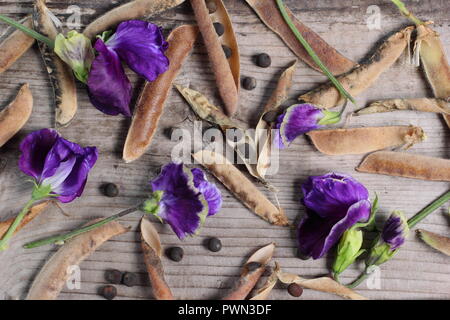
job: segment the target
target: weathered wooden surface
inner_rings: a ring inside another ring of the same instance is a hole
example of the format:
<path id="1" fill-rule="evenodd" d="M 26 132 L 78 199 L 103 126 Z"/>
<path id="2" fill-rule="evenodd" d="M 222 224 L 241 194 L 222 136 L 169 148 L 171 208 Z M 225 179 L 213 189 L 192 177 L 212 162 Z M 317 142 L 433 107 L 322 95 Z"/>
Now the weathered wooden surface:
<path id="1" fill-rule="evenodd" d="M 100 150 L 100 158 L 91 175 L 82 198 L 63 207 L 70 217 L 60 214 L 58 208 L 51 208 L 22 230 L 13 240 L 10 250 L 0 254 L 0 299 L 23 298 L 38 270 L 56 248 L 48 246 L 30 250 L 21 247 L 25 242 L 72 229 L 93 217 L 106 216 L 136 203 L 145 197 L 149 187 L 148 180 L 157 174 L 159 167 L 170 159 L 170 151 L 175 144 L 164 135 L 164 129 L 172 127 L 192 128 L 193 116 L 188 106 L 174 89 L 168 102 L 152 147 L 140 160 L 127 165 L 121 160 L 122 148 L 130 120 L 103 115 L 90 105 L 84 87 L 79 85 L 79 111 L 71 126 L 61 131 L 64 136 L 84 145 L 97 145 Z M 238 275 L 240 266 L 255 249 L 271 241 L 277 242 L 275 258 L 286 271 L 309 277 L 326 273 L 331 259 L 302 261 L 295 257 L 295 231 L 269 225 L 251 213 L 222 188 L 225 208 L 218 215 L 208 220 L 199 237 L 187 239 L 182 245 L 186 254 L 181 263 L 174 263 L 164 257 L 168 282 L 177 298 L 205 299 L 223 297 Z M 401 209 L 411 216 L 448 189 L 449 183 L 428 182 L 358 173 L 353 170 L 363 157 L 359 156 L 328 157 L 317 152 L 305 138 L 299 138 L 289 149 L 282 152 L 280 172 L 269 180 L 280 189 L 280 201 L 292 222 L 305 212 L 299 203 L 301 182 L 309 175 L 335 171 L 349 173 L 364 183 L 372 193 L 376 192 L 380 195 L 381 211 L 384 216 L 394 209 Z M 344 54 L 359 61 L 385 36 L 407 23 L 387 0 L 328 0 L 320 1 L 292 0 L 286 2 L 300 18 Z M 35 99 L 34 111 L 26 127 L 11 141 L 0 149 L 0 157 L 8 160 L 6 167 L 0 174 L 0 219 L 6 219 L 17 213 L 30 194 L 31 185 L 17 167 L 19 141 L 30 131 L 51 126 L 54 118 L 50 87 L 38 50 L 34 47 L 0 77 L 0 105 L 5 105 L 14 95 L 22 82 L 29 82 Z M 267 29 L 243 0 L 225 0 L 236 29 L 241 51 L 242 75 L 257 77 L 258 87 L 253 91 L 241 91 L 238 118 L 254 125 L 282 70 L 295 58 L 277 36 Z M 381 288 L 369 290 L 365 284 L 358 291 L 367 297 L 385 299 L 450 298 L 450 259 L 428 248 L 412 234 L 404 247 L 394 259 L 381 267 Z M 140 215 L 125 218 L 124 223 L 133 226 L 132 231 L 105 244 L 81 265 L 81 288 L 76 290 L 65 289 L 59 299 L 98 299 L 97 290 L 104 282 L 104 271 L 110 267 L 142 274 L 140 287 L 118 287 L 118 299 L 151 299 L 139 242 L 138 223 Z M 413 112 L 400 112 L 352 118 L 348 126 L 422 125 L 429 139 L 410 150 L 425 155 L 449 158 L 450 154 L 450 132 L 438 115 Z M 359 108 L 369 101 L 391 98 L 432 96 L 431 91 L 417 68 L 398 63 L 381 77 L 374 87 L 357 99 Z M 204 48 L 200 40 L 176 81 L 183 85 L 191 85 L 212 97 L 217 96 L 213 77 Z M 450 54 L 450 3 L 446 1 L 408 1 L 418 16 L 434 20 Z M 80 5 L 83 25 L 122 1 L 73 0 L 69 1 L 49 1 L 49 6 L 64 21 L 70 15 L 65 11 L 69 5 Z M 163 26 L 166 31 L 182 23 L 193 23 L 193 16 L 187 3 L 150 20 Z M 292 97 L 311 89 L 324 80 L 323 76 L 301 64 L 294 78 Z M 448 205 L 422 222 L 420 228 L 449 235 Z M 15 19 L 31 12 L 32 1 L 0 0 L 0 12 Z M 382 30 L 368 30 L 366 9 L 371 5 L 380 5 Z M 121 195 L 116 198 L 105 198 L 100 191 L 100 185 L 105 182 L 114 182 L 120 185 Z M 181 244 L 168 226 L 158 225 L 163 245 L 167 247 Z M 218 236 L 223 241 L 224 249 L 218 253 L 211 253 L 201 244 L 209 236 Z M 272 55 L 273 65 L 267 69 L 256 68 L 251 57 L 261 52 Z M 276 299 L 290 299 L 283 285 L 278 285 L 271 296 Z M 304 299 L 334 299 L 330 295 L 307 290 Z M 343 281 L 351 281 L 358 273 L 358 268 L 353 267 L 342 276 Z M 138 87 L 143 83 L 128 70 L 129 75 Z M 5 25 L 1 24 L 0 31 L 5 30 Z"/>

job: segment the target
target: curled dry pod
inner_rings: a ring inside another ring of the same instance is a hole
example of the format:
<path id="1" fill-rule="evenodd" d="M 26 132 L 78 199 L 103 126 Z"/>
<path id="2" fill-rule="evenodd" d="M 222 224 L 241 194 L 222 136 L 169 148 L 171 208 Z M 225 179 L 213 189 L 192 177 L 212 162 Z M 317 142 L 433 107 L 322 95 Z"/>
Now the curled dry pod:
<path id="1" fill-rule="evenodd" d="M 193 158 L 212 173 L 217 179 L 223 183 L 225 187 L 233 193 L 240 201 L 257 215 L 263 219 L 273 224 L 281 226 L 287 226 L 288 222 L 287 218 L 281 208 L 277 208 L 273 203 L 269 201 L 263 193 L 245 176 L 232 164 L 226 158 L 219 154 L 208 150 L 202 150 L 193 154 Z"/>
<path id="2" fill-rule="evenodd" d="M 141 243 L 146 267 L 149 277 L 154 296 L 158 300 L 172 300 L 174 299 L 170 289 L 167 284 L 164 278 L 164 273 L 163 266 L 161 261 L 162 249 L 158 233 L 150 221 L 144 218 L 143 218 L 140 225 L 141 233 Z"/>
<path id="3" fill-rule="evenodd" d="M 154 82 L 146 82 L 137 101 L 131 125 L 128 132 L 123 151 L 123 158 L 127 163 L 135 160 L 142 156 L 151 143 L 154 134 L 156 130 L 172 85 L 172 83 L 178 74 L 186 58 L 191 51 L 197 36 L 198 30 L 195 26 L 183 25 L 173 30 L 167 39 L 169 46 L 166 55 L 170 61 L 169 69 L 158 77 Z"/>
<path id="4" fill-rule="evenodd" d="M 30 208 L 29 212 L 26 215 L 17 228 L 15 232 L 15 234 L 27 224 L 30 222 L 40 214 L 47 208 L 50 201 L 45 201 Z M 9 228 L 14 221 L 15 217 L 8 220 L 1 222 L 0 223 L 0 239 L 2 238 Z"/>
<path id="5" fill-rule="evenodd" d="M 396 33 L 387 39 L 376 51 L 369 61 L 358 66 L 348 73 L 338 77 L 337 79 L 348 93 L 354 97 L 366 90 L 375 82 L 382 73 L 391 67 L 408 47 L 414 27 L 410 26 Z M 344 102 L 345 98 L 341 96 L 339 92 L 330 81 L 312 91 L 300 96 L 299 100 L 327 109 L 335 107 Z"/>
<path id="6" fill-rule="evenodd" d="M 74 265 L 78 265 L 106 241 L 113 237 L 127 232 L 129 229 L 117 222 L 113 221 L 88 232 L 81 234 L 70 240 L 61 247 L 46 263 L 40 271 L 33 283 L 27 296 L 26 300 L 52 300 L 56 299 L 63 288 L 70 275 L 68 268 Z M 90 223 L 98 222 L 101 219 L 96 219 Z"/>
<path id="7" fill-rule="evenodd" d="M 396 99 L 384 100 L 376 101 L 372 103 L 367 107 L 360 110 L 354 113 L 355 116 L 370 114 L 388 112 L 399 110 L 409 110 L 425 112 L 430 112 L 446 114 L 450 114 L 450 102 L 446 99 L 439 99 L 419 98 L 414 99 Z"/>
<path id="8" fill-rule="evenodd" d="M 450 256 L 450 238 L 442 236 L 432 232 L 427 231 L 422 229 L 418 229 L 417 232 L 418 236 L 428 245 L 433 248 L 448 256 Z"/>
<path id="9" fill-rule="evenodd" d="M 362 154 L 393 147 L 405 146 L 406 149 L 425 139 L 425 135 L 422 128 L 413 126 L 392 126 L 390 127 L 370 127 L 364 128 L 342 129 L 318 130 L 312 131 L 307 134 L 310 138 L 317 149 L 321 152 L 328 155 Z"/>
<path id="10" fill-rule="evenodd" d="M 28 50 L 33 44 L 35 40 L 27 35 L 21 31 L 14 28 L 10 27 L 11 32 L 6 32 L 4 36 L 0 40 L 0 74 L 6 70 Z M 32 28 L 32 20 L 30 15 L 23 20 L 22 25 L 28 28 Z"/>
<path id="11" fill-rule="evenodd" d="M 284 20 L 274 0 L 246 0 L 266 26 L 276 33 L 297 56 L 311 67 L 316 70 L 321 72 L 321 70 L 315 63 L 291 30 Z M 290 17 L 299 31 L 305 39 L 311 46 L 325 66 L 335 75 L 343 74 L 351 70 L 356 64 L 342 55 L 335 49 L 325 42 L 322 38 L 296 18 L 288 8 L 286 8 Z"/>
<path id="12" fill-rule="evenodd" d="M 75 81 L 72 71 L 69 66 L 65 63 L 54 53 L 52 49 L 42 42 L 37 42 L 49 75 L 50 80 L 54 91 L 55 105 L 55 112 L 56 126 L 63 127 L 69 125 L 76 113 L 77 109 L 77 99 Z M 33 24 L 36 31 L 49 38 L 53 41 L 60 32 L 60 26 L 55 25 L 56 18 L 45 5 L 45 0 L 36 0 L 33 15 Z"/>
<path id="13" fill-rule="evenodd" d="M 417 179 L 435 181 L 450 181 L 450 160 L 430 157 L 408 153 L 398 152 L 380 151 L 369 155 L 362 162 L 356 169 L 357 171 L 362 172 L 396 176 Z"/>
<path id="14" fill-rule="evenodd" d="M 258 281 L 266 269 L 266 265 L 269 263 L 272 258 L 275 248 L 275 243 L 271 243 L 256 251 L 246 262 L 242 269 L 241 275 L 237 283 L 230 294 L 229 294 L 222 300 L 243 300 L 247 297 Z M 254 264 L 255 268 L 249 268 L 247 267 Z"/>
<path id="15" fill-rule="evenodd" d="M 17 95 L 13 101 L 6 107 L 0 112 L 0 147 L 2 146 L 18 132 L 25 124 L 28 120 L 31 114 L 33 106 L 33 98 L 28 84 L 24 84 L 20 89 Z"/>
<path id="16" fill-rule="evenodd" d="M 280 268 L 279 264 L 275 261 L 275 267 L 263 286 L 258 290 L 256 295 L 251 298 L 250 300 L 267 300 L 271 292 L 277 283 L 278 281 L 278 273 L 280 272 Z"/>
<path id="17" fill-rule="evenodd" d="M 340 284 L 334 280 L 328 277 L 322 277 L 311 279 L 306 279 L 294 274 L 287 273 L 280 271 L 278 274 L 278 279 L 283 283 L 288 284 L 295 283 L 305 288 L 337 295 L 347 299 L 356 300 L 368 300 L 368 299 L 352 290 Z"/>
<path id="18" fill-rule="evenodd" d="M 146 17 L 157 14 L 174 7 L 184 2 L 186 0 L 135 0 L 124 4 L 107 12 L 90 23 L 82 33 L 87 37 L 92 39 L 97 35 L 114 27 L 122 21 L 136 19 Z"/>

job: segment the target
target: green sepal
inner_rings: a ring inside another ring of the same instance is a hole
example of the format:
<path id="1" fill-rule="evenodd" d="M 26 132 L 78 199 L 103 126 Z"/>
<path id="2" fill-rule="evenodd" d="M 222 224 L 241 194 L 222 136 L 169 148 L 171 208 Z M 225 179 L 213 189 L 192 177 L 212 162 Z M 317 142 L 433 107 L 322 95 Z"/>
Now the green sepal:
<path id="1" fill-rule="evenodd" d="M 341 112 L 331 111 L 326 110 L 322 110 L 324 117 L 317 123 L 320 125 L 327 125 L 339 123 L 341 120 Z"/>
<path id="2" fill-rule="evenodd" d="M 52 190 L 52 189 L 51 185 L 37 185 L 36 183 L 34 189 L 33 187 L 32 195 L 32 199 L 35 200 L 35 201 L 44 199 L 48 197 L 55 196 L 51 194 Z"/>
<path id="3" fill-rule="evenodd" d="M 372 203 L 371 212 L 369 218 L 366 222 L 356 223 L 354 227 L 357 228 L 363 228 L 368 231 L 374 231 L 375 229 L 375 221 L 376 213 L 378 212 L 379 208 L 379 199 L 377 194 L 375 194 L 375 197 Z"/>
<path id="4" fill-rule="evenodd" d="M 158 214 L 160 209 L 159 205 L 164 193 L 164 192 L 159 190 L 154 192 L 153 192 L 149 198 L 143 202 L 143 203 L 140 209 L 144 212 L 144 213 L 153 215 L 158 218 L 161 222 L 163 221 L 161 217 L 160 218 Z"/>

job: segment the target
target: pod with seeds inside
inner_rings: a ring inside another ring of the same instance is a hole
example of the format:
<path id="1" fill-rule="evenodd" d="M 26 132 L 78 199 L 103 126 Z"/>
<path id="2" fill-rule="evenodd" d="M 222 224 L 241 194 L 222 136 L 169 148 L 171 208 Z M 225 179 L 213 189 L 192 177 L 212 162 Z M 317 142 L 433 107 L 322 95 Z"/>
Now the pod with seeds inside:
<path id="1" fill-rule="evenodd" d="M 450 115 L 450 102 L 446 99 L 417 98 L 413 99 L 398 99 L 382 100 L 371 103 L 368 107 L 361 109 L 354 113 L 355 116 L 378 113 L 389 112 L 400 110 L 410 110 L 415 111 L 426 112 L 441 113 L 446 115 Z"/>

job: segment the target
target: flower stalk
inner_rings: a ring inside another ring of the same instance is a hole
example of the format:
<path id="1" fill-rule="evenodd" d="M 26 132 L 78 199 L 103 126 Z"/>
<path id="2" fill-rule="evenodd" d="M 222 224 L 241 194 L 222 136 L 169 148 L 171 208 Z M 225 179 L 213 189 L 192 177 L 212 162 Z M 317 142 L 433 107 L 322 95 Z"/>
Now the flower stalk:
<path id="1" fill-rule="evenodd" d="M 2 21 L 12 26 L 28 35 L 33 38 L 44 43 L 52 49 L 54 48 L 54 41 L 53 41 L 49 38 L 35 31 L 24 26 L 20 23 L 16 22 L 16 21 L 5 16 L 0 14 L 0 21 Z"/>
<path id="2" fill-rule="evenodd" d="M 391 0 L 398 8 L 403 15 L 409 19 L 414 23 L 417 25 L 421 25 L 425 24 L 424 22 L 419 19 L 408 10 L 405 5 L 401 0 Z"/>

